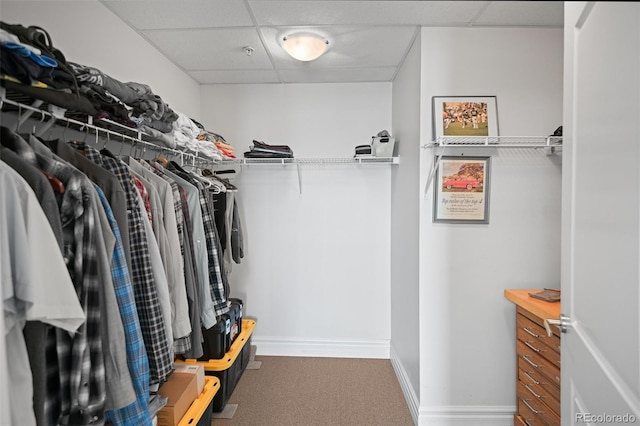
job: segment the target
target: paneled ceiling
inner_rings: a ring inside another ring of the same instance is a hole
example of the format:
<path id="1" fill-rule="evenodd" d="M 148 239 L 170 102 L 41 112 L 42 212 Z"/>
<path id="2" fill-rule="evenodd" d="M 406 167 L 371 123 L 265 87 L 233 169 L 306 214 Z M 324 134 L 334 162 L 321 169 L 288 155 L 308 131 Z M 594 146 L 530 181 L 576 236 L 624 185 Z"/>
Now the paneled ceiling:
<path id="1" fill-rule="evenodd" d="M 420 26 L 456 27 L 530 27 L 561 28 L 563 24 L 563 1 L 426 1 L 336 0 L 328 1 L 306 0 L 100 0 L 106 6 L 180 68 L 201 84 L 260 83 L 362 82 L 388 82 L 393 80 L 418 33 Z M 284 36 L 300 30 L 313 31 L 330 40 L 326 54 L 312 62 L 299 62 L 289 57 L 281 47 L 280 41 Z M 253 49 L 250 55 L 246 53 L 247 47 Z"/>

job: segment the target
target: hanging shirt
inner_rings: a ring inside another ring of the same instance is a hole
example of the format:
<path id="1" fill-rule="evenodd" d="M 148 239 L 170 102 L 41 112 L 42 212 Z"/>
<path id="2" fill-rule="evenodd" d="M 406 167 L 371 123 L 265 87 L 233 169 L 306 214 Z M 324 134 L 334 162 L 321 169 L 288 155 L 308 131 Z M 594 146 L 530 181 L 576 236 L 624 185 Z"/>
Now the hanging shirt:
<path id="1" fill-rule="evenodd" d="M 130 246 L 128 224 L 128 217 L 125 192 L 116 176 L 85 157 L 65 142 L 56 140 L 46 141 L 47 146 L 57 155 L 84 173 L 93 182 L 101 188 L 108 200 L 119 227 L 128 266 L 131 271 L 131 265 Z"/>
<path id="2" fill-rule="evenodd" d="M 126 407 L 116 410 L 109 410 L 105 412 L 106 419 L 116 425 L 137 425 L 146 426 L 152 424 L 148 403 L 149 397 L 149 368 L 147 354 L 145 349 L 133 292 L 133 288 L 124 252 L 118 225 L 106 197 L 100 188 L 96 186 L 96 190 L 106 214 L 116 241 L 112 256 L 111 267 L 111 273 L 125 333 L 126 349 L 128 366 L 136 396 L 136 401 Z"/>
<path id="3" fill-rule="evenodd" d="M 46 424 L 45 402 L 47 389 L 57 390 L 57 380 L 47 381 L 47 363 L 57 368 L 57 359 L 53 357 L 48 359 L 42 345 L 47 339 L 47 334 L 51 326 L 39 321 L 28 321 L 23 329 L 24 337 L 27 348 L 33 381 L 33 407 L 38 424 Z M 20 174 L 33 190 L 52 230 L 61 253 L 63 248 L 62 227 L 57 203 L 52 185 L 42 172 L 21 159 L 17 154 L 6 148 L 0 148 L 0 157 L 3 161 Z M 55 187 L 60 190 L 59 186 Z"/>
<path id="4" fill-rule="evenodd" d="M 148 249 L 158 296 L 158 300 L 164 321 L 166 336 L 171 359 L 174 359 L 173 346 L 173 333 L 171 325 L 172 310 L 167 279 L 163 266 L 158 245 L 154 237 L 152 226 L 144 213 L 145 210 L 142 204 L 142 199 L 139 195 L 139 207 L 142 220 L 142 224 L 147 235 Z"/>
<path id="5" fill-rule="evenodd" d="M 100 232 L 96 232 L 96 243 L 94 247 L 97 256 L 100 260 L 98 273 L 103 283 L 99 288 L 101 300 L 100 304 L 102 345 L 105 362 L 105 379 L 107 395 L 105 409 L 118 409 L 132 404 L 135 400 L 135 394 L 127 363 L 125 333 L 111 275 L 111 260 L 116 241 L 107 217 L 94 187 L 94 193 L 92 194 L 98 215 L 98 228 Z"/>
<path id="6" fill-rule="evenodd" d="M 19 174 L 4 163 L 0 163 L 0 264 L 0 289 L 2 293 L 4 332 L 7 352 L 3 351 L 3 356 L 11 360 L 11 369 L 3 372 L 2 376 L 7 377 L 11 385 L 10 400 L 11 424 L 36 424 L 32 403 L 32 380 L 22 330 L 26 320 L 38 320 L 72 333 L 76 332 L 86 320 L 54 234 L 32 190 Z M 37 262 L 39 268 L 33 268 L 33 262 Z"/>
<path id="7" fill-rule="evenodd" d="M 146 168 L 136 160 L 130 157 L 124 160 L 129 166 L 132 172 L 140 177 L 149 191 L 151 199 L 157 197 L 158 204 L 153 222 L 154 232 L 158 238 L 164 266 L 168 281 L 172 307 L 172 326 L 174 337 L 174 343 L 182 338 L 189 337 L 192 331 L 191 322 L 189 316 L 183 255 L 181 251 L 181 244 L 176 213 L 171 185 L 161 177 Z M 190 338 L 188 338 L 186 345 L 182 345 L 179 353 L 184 353 L 190 349 Z M 160 243 L 164 240 L 164 244 Z"/>
<path id="8" fill-rule="evenodd" d="M 198 277 L 199 287 L 199 297 L 201 312 L 202 325 L 207 329 L 213 327 L 217 322 L 217 313 L 211 295 L 208 256 L 206 238 L 202 215 L 198 190 L 195 186 L 165 168 L 158 166 L 160 171 L 175 181 L 185 192 L 187 197 L 188 209 L 187 216 L 189 217 L 193 235 L 194 263 Z"/>
<path id="9" fill-rule="evenodd" d="M 159 167 L 155 168 L 145 161 L 139 160 L 141 166 L 165 181 L 170 185 L 176 221 L 180 251 L 183 261 L 183 267 L 191 326 L 192 330 L 189 343 L 186 338 L 173 341 L 177 352 L 188 358 L 200 358 L 203 354 L 203 339 L 201 329 L 201 320 L 199 292 L 200 287 L 195 267 L 193 241 L 190 224 L 188 204 L 186 194 L 175 181 L 162 172 Z"/>
<path id="10" fill-rule="evenodd" d="M 148 357 L 150 373 L 150 384 L 163 382 L 173 370 L 173 360 L 168 347 L 164 321 L 158 299 L 157 289 L 154 279 L 146 235 L 140 214 L 136 189 L 127 166 L 119 161 L 109 156 L 104 156 L 92 147 L 85 145 L 83 149 L 87 158 L 110 171 L 118 178 L 126 194 L 127 209 L 129 214 L 129 230 L 131 246 L 132 268 L 131 272 L 135 298 Z"/>
<path id="11" fill-rule="evenodd" d="M 213 221 L 212 210 L 209 205 L 207 195 L 203 184 L 191 175 L 183 170 L 173 163 L 169 163 L 169 170 L 185 180 L 197 188 L 198 200 L 202 218 L 208 263 L 208 271 L 210 282 L 209 288 L 215 311 L 218 316 L 228 313 L 230 307 L 225 290 L 225 283 L 226 275 L 224 272 L 224 266 L 222 262 L 222 255 L 218 256 L 220 245 L 215 226 Z"/>
<path id="12" fill-rule="evenodd" d="M 95 249 L 98 217 L 96 207 L 91 194 L 95 192 L 91 183 L 85 175 L 68 165 L 51 157 L 38 154 L 20 136 L 2 133 L 2 144 L 12 149 L 24 160 L 62 181 L 65 187 L 64 194 L 58 199 L 63 233 L 64 248 L 63 255 L 78 298 L 87 319 L 75 334 L 71 335 L 61 330 L 56 331 L 56 346 L 59 364 L 58 373 L 60 381 L 60 390 L 57 394 L 47 393 L 46 408 L 52 410 L 51 415 L 63 424 L 102 424 L 106 397 L 104 361 L 100 329 L 100 286 L 102 281 L 97 272 L 99 268 L 99 260 Z"/>

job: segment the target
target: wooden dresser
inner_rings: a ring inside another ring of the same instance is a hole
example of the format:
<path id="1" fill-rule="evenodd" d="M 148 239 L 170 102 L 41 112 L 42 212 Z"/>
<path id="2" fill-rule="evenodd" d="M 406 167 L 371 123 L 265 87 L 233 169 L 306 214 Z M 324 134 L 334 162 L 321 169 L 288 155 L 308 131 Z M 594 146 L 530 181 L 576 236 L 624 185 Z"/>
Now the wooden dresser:
<path id="1" fill-rule="evenodd" d="M 544 324 L 544 319 L 560 319 L 560 302 L 547 302 L 530 297 L 529 293 L 538 292 L 539 288 L 531 290 L 504 290 L 504 296 L 516 305 L 516 330 L 517 378 L 516 382 L 517 408 L 514 420 L 514 425 L 545 426 L 553 426 L 560 425 L 560 332 L 558 327 L 550 326 L 553 336 L 548 337 Z"/>

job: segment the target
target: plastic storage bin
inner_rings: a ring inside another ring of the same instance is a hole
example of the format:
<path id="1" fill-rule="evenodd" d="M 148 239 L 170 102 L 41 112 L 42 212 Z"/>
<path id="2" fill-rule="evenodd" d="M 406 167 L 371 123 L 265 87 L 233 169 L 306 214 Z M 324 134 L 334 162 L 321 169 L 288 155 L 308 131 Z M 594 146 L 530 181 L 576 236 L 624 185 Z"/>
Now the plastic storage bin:
<path id="1" fill-rule="evenodd" d="M 203 331 L 203 356 L 198 360 L 205 361 L 212 359 L 220 359 L 224 357 L 237 337 L 242 332 L 242 321 L 243 303 L 242 299 L 230 298 L 230 309 L 228 313 L 221 316 L 219 321 L 212 327 Z"/>
<path id="2" fill-rule="evenodd" d="M 215 396 L 212 402 L 212 412 L 221 412 L 224 408 L 235 387 L 246 367 L 250 359 L 251 345 L 250 346 L 251 336 L 256 324 L 254 320 L 242 319 L 242 331 L 223 358 L 219 359 L 211 359 L 207 361 L 202 361 L 194 359 L 176 360 L 176 363 L 198 363 L 204 366 L 206 376 L 214 376 L 220 381 L 220 390 Z"/>
<path id="3" fill-rule="evenodd" d="M 227 316 L 230 322 L 230 330 L 228 342 L 227 351 L 231 348 L 230 347 L 235 341 L 238 336 L 242 331 L 243 307 L 243 300 L 236 298 L 230 298 L 229 300 L 231 305 L 230 310 Z"/>
<path id="4" fill-rule="evenodd" d="M 220 382 L 216 377 L 206 376 L 204 390 L 200 395 L 191 405 L 178 424 L 178 426 L 191 426 L 195 425 L 200 426 L 210 426 L 212 421 L 213 405 L 214 396 L 220 391 Z"/>

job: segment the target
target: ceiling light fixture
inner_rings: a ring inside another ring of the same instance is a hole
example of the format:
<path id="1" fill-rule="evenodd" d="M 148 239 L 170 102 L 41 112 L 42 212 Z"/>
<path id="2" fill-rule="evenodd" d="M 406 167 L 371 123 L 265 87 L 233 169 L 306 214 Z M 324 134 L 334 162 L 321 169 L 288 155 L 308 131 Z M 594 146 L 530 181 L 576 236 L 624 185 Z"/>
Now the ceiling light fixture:
<path id="1" fill-rule="evenodd" d="M 282 40 L 282 46 L 287 53 L 294 58 L 300 61 L 311 61 L 316 59 L 326 52 L 329 42 L 329 41 L 317 35 L 308 33 L 302 33 L 285 36 Z"/>

